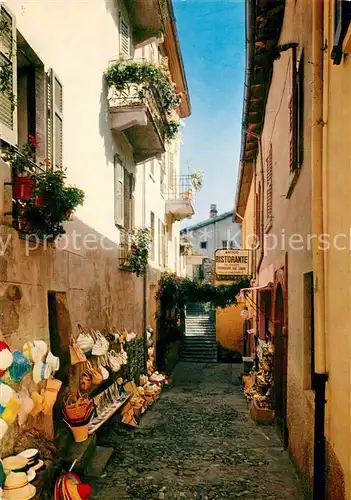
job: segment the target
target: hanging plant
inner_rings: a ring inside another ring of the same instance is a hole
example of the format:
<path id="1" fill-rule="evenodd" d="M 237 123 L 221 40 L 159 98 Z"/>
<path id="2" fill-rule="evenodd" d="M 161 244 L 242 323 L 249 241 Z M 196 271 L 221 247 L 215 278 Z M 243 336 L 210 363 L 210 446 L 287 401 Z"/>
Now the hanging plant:
<path id="1" fill-rule="evenodd" d="M 162 108 L 166 115 L 165 131 L 166 139 L 170 140 L 174 138 L 178 132 L 179 128 L 179 124 L 171 118 L 171 114 L 179 105 L 181 101 L 181 95 L 176 92 L 176 86 L 172 81 L 170 73 L 165 64 L 158 66 L 149 62 L 139 62 L 131 60 L 118 60 L 111 65 L 105 73 L 106 81 L 109 87 L 119 91 L 125 90 L 128 86 L 133 84 L 140 85 L 147 84 L 153 87 L 158 95 Z M 141 89 L 140 93 L 141 99 L 143 96 L 143 92 Z"/>
<path id="2" fill-rule="evenodd" d="M 133 233 L 130 252 L 129 257 L 129 266 L 132 271 L 139 277 L 144 275 L 147 269 L 149 257 L 151 241 L 152 241 L 151 232 L 148 228 L 140 228 Z"/>
<path id="3" fill-rule="evenodd" d="M 196 192 L 198 192 L 202 189 L 203 185 L 203 173 L 198 169 L 191 174 L 191 182 L 193 187 Z"/>
<path id="4" fill-rule="evenodd" d="M 32 199 L 25 206 L 22 216 L 29 224 L 31 232 L 39 237 L 54 241 L 56 238 L 65 233 L 63 223 L 70 220 L 72 214 L 75 209 L 84 202 L 84 192 L 80 189 L 65 184 L 66 174 L 64 169 L 58 170 L 49 170 L 33 175 L 36 182 Z"/>

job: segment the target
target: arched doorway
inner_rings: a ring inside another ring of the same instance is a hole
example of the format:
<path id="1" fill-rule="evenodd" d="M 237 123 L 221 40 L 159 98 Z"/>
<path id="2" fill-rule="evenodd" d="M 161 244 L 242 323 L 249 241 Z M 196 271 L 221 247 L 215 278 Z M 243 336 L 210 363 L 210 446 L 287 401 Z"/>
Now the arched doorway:
<path id="1" fill-rule="evenodd" d="M 284 447 L 288 447 L 288 434 L 286 418 L 287 408 L 287 340 L 285 320 L 286 316 L 283 287 L 279 281 L 275 289 L 274 317 L 274 344 L 275 348 L 274 367 L 274 404 L 278 429 L 283 441 Z"/>

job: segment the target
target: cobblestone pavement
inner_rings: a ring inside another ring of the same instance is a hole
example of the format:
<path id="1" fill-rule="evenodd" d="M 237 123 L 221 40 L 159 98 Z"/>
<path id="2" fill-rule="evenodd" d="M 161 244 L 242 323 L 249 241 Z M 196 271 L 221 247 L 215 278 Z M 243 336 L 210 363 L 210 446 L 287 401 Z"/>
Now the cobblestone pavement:
<path id="1" fill-rule="evenodd" d="M 172 386 L 166 389 L 157 403 L 143 416 L 139 428 L 130 433 L 115 424 L 109 426 L 99 438 L 100 442 L 114 447 L 115 452 L 107 468 L 105 477 L 101 478 L 95 490 L 95 499 L 171 500 L 175 499 L 220 500 L 234 499 L 267 500 L 298 500 L 302 498 L 295 473 L 272 427 L 255 426 L 249 417 L 247 404 L 241 392 L 239 381 L 240 365 L 216 364 L 194 364 L 180 363 L 174 373 Z"/>

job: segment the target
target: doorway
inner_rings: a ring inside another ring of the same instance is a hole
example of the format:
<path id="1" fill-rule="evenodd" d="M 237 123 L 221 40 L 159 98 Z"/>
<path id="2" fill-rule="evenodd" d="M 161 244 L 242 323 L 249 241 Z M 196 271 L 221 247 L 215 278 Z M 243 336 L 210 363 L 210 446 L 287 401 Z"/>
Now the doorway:
<path id="1" fill-rule="evenodd" d="M 288 445 L 288 433 L 286 416 L 287 410 L 287 339 L 285 323 L 285 315 L 283 290 L 280 282 L 276 288 L 274 318 L 274 345 L 275 349 L 274 364 L 274 404 L 278 429 L 285 449 Z"/>

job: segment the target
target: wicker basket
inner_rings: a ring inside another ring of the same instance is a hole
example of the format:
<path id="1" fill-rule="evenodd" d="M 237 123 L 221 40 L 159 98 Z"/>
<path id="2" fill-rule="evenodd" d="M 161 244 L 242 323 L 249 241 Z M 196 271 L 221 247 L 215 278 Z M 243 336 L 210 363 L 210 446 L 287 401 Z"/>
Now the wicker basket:
<path id="1" fill-rule="evenodd" d="M 265 425 L 269 425 L 273 423 L 275 416 L 274 410 L 272 410 L 268 408 L 260 408 L 257 404 L 255 400 L 251 401 L 250 409 L 250 413 L 253 420 L 257 423 Z"/>

